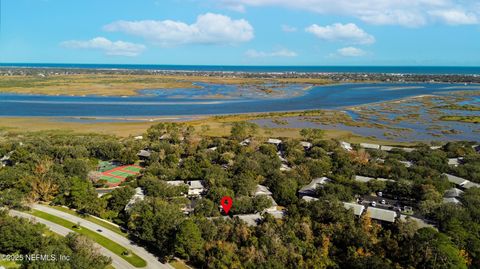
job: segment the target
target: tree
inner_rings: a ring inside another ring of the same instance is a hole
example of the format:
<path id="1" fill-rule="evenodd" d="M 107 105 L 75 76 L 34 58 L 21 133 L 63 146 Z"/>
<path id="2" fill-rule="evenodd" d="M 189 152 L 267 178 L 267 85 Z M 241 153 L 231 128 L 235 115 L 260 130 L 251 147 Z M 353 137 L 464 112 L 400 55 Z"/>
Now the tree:
<path id="1" fill-rule="evenodd" d="M 258 129 L 258 125 L 248 122 L 235 122 L 232 124 L 231 133 L 231 138 L 235 140 L 240 141 L 252 136 L 255 135 Z"/>
<path id="2" fill-rule="evenodd" d="M 104 210 L 106 206 L 106 202 L 103 200 L 98 198 L 97 194 L 90 181 L 77 178 L 72 178 L 72 184 L 69 195 L 67 197 L 67 202 L 69 206 L 75 208 L 81 212 L 89 214 L 100 215 Z"/>
<path id="3" fill-rule="evenodd" d="M 175 237 L 175 253 L 180 257 L 188 260 L 199 261 L 203 259 L 203 251 L 204 241 L 202 237 L 201 232 L 197 225 L 191 220 L 185 220 L 179 227 L 178 231 Z"/>
<path id="4" fill-rule="evenodd" d="M 136 203 L 132 208 L 128 222 L 128 226 L 132 233 L 134 235 L 155 250 L 161 255 L 171 255 L 174 251 L 174 246 L 175 234 L 178 226 L 182 223 L 185 218 L 178 206 L 158 198 L 150 198 Z"/>
<path id="5" fill-rule="evenodd" d="M 300 130 L 300 134 L 303 138 L 308 140 L 311 141 L 318 140 L 322 139 L 325 133 L 325 131 L 320 129 L 312 128 L 305 128 Z"/>
<path id="6" fill-rule="evenodd" d="M 122 211 L 135 193 L 135 191 L 132 187 L 128 186 L 126 186 L 126 187 L 114 189 L 110 194 L 111 196 L 108 201 L 108 206 L 107 204 L 108 209 L 118 212 Z"/>

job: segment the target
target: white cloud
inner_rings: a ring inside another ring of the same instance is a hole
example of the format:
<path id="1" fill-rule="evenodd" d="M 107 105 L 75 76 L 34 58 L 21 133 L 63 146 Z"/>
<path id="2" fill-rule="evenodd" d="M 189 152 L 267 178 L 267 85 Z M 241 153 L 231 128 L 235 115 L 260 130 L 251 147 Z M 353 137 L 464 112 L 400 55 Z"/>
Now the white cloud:
<path id="1" fill-rule="evenodd" d="M 344 24 L 338 23 L 333 24 L 325 26 L 321 26 L 314 24 L 304 29 L 308 32 L 313 34 L 317 37 L 324 40 L 333 41 L 341 41 L 349 43 L 358 44 L 371 44 L 375 42 L 375 38 L 371 35 L 367 33 L 356 25 L 352 23 Z"/>
<path id="2" fill-rule="evenodd" d="M 117 41 L 113 42 L 103 37 L 97 37 L 92 39 L 84 41 L 80 40 L 72 40 L 66 41 L 61 43 L 61 45 L 68 48 L 79 49 L 99 49 L 105 51 L 106 55 L 125 56 L 136 56 L 143 52 L 146 48 L 144 45 L 140 44 L 133 43 L 121 41 Z"/>
<path id="3" fill-rule="evenodd" d="M 346 47 L 337 50 L 338 55 L 346 57 L 358 57 L 363 56 L 367 53 L 363 50 L 355 47 Z"/>
<path id="4" fill-rule="evenodd" d="M 293 51 L 291 51 L 287 49 L 282 49 L 276 50 L 269 52 L 259 51 L 255 50 L 251 49 L 253 50 L 249 50 L 244 54 L 249 58 L 257 58 L 276 57 L 296 57 L 297 53 Z"/>
<path id="5" fill-rule="evenodd" d="M 416 27 L 424 25 L 431 21 L 435 21 L 438 16 L 431 11 L 442 10 L 477 10 L 470 15 L 466 14 L 466 18 L 452 21 L 467 22 L 472 22 L 472 16 L 479 16 L 480 12 L 477 5 L 478 2 L 474 0 L 220 0 L 223 5 L 234 3 L 238 6 L 243 6 L 242 10 L 249 6 L 255 7 L 264 6 L 277 6 L 295 9 L 305 10 L 321 14 L 351 16 L 372 24 L 391 25 L 400 25 L 410 27 Z M 452 20 L 447 19 L 440 21 L 451 24 Z M 458 16 L 454 14 L 453 17 L 460 18 Z M 465 24 L 463 23 L 453 23 L 456 24 Z M 446 15 L 450 17 L 453 15 Z"/>
<path id="6" fill-rule="evenodd" d="M 283 32 L 296 32 L 298 29 L 295 27 L 288 25 L 282 25 L 281 28 Z"/>
<path id="7" fill-rule="evenodd" d="M 451 9 L 449 10 L 439 10 L 431 11 L 430 14 L 435 17 L 444 22 L 447 24 L 454 25 L 462 25 L 475 24 L 479 23 L 479 20 L 477 15 L 473 13 L 466 13 L 465 11 L 459 10 Z"/>
<path id="8" fill-rule="evenodd" d="M 230 44 L 246 42 L 254 38 L 254 31 L 249 22 L 243 19 L 233 20 L 230 17 L 218 14 L 207 13 L 198 16 L 196 22 L 190 25 L 183 22 L 169 20 L 157 21 L 153 20 L 131 21 L 117 21 L 103 27 L 106 31 L 117 32 L 123 32 L 128 34 L 140 36 L 162 46 L 171 46 L 185 44 Z"/>

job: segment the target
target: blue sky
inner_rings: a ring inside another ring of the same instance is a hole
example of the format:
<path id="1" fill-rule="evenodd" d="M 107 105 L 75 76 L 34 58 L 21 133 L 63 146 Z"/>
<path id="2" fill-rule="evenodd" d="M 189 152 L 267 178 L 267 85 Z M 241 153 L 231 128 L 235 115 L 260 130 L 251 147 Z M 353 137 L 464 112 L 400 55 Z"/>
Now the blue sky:
<path id="1" fill-rule="evenodd" d="M 480 64 L 480 2 L 471 0 L 223 0 L 139 0 L 133 1 L 115 0 L 1 0 L 0 62 L 51 63 L 96 63 L 226 65 L 476 65 Z"/>

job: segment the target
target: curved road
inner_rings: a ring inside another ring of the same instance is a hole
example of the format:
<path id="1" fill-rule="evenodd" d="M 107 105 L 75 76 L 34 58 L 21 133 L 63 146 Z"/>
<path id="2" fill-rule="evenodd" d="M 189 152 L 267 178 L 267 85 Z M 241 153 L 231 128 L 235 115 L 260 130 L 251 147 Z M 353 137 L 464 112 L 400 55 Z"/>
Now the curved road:
<path id="1" fill-rule="evenodd" d="M 173 269 L 173 267 L 168 264 L 164 264 L 159 261 L 157 257 L 150 253 L 142 247 L 137 245 L 132 242 L 127 238 L 120 235 L 99 225 L 89 221 L 73 215 L 55 209 L 50 207 L 38 204 L 34 204 L 32 208 L 64 219 L 74 223 L 80 222 L 81 226 L 82 226 L 108 238 L 109 239 L 126 248 L 132 250 L 136 254 L 147 262 L 147 266 L 143 268 L 160 269 Z M 98 232 L 97 230 L 102 230 L 102 232 Z"/>
<path id="2" fill-rule="evenodd" d="M 28 219 L 32 220 L 37 223 L 41 223 L 45 225 L 52 231 L 62 236 L 65 236 L 70 233 L 74 231 L 52 222 L 39 218 L 29 214 L 13 210 L 9 210 L 9 215 Z M 99 250 L 102 255 L 112 258 L 112 265 L 117 269 L 137 269 L 122 258 L 118 256 L 109 250 L 95 243 L 96 246 L 99 247 Z"/>

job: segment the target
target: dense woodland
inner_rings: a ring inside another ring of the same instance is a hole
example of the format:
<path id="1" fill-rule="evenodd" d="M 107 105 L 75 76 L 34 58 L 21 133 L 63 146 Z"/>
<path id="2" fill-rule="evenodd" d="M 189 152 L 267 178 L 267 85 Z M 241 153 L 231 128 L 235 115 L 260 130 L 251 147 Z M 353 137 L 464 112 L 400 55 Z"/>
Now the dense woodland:
<path id="1" fill-rule="evenodd" d="M 468 142 L 451 142 L 436 150 L 421 144 L 414 152 L 366 150 L 355 147 L 355 151 L 348 152 L 341 148 L 337 140 L 323 140 L 321 130 L 302 129 L 303 141 L 309 141 L 314 145 L 306 151 L 295 139 L 285 139 L 281 149 L 292 170 L 280 171 L 281 162 L 277 155 L 277 148 L 256 135 L 256 126 L 248 123 L 234 123 L 230 137 L 205 137 L 192 128 L 181 124 L 163 123 L 150 128 L 141 140 L 132 137 L 123 139 L 95 134 L 82 135 L 64 132 L 4 133 L 0 137 L 0 157 L 9 154 L 9 162 L 0 171 L 0 206 L 8 208 L 22 208 L 35 201 L 68 206 L 86 214 L 96 215 L 115 222 L 127 229 L 132 239 L 146 246 L 164 260 L 178 257 L 199 268 L 480 268 L 480 188 L 472 188 L 465 191 L 460 198 L 462 204 L 442 203 L 443 193 L 453 186 L 442 173 L 450 173 L 480 183 L 480 156 Z M 8 217 L 3 212 L 0 219 L 0 253 L 67 250 L 76 253 L 75 261 L 82 261 L 70 268 L 101 268 L 109 261 L 87 250 L 88 240 L 74 236 L 61 238 L 51 235 L 42 238 L 43 228 L 19 219 Z M 420 228 L 412 221 L 398 221 L 392 224 L 380 224 L 366 216 L 359 218 L 342 206 L 341 201 L 354 201 L 357 196 L 384 191 L 415 204 L 415 210 L 436 224 L 438 230 L 431 228 Z M 148 160 L 139 163 L 145 168 L 137 178 L 131 178 L 111 193 L 99 198 L 94 188 L 103 185 L 94 176 L 99 160 L 116 160 L 125 164 L 138 163 L 137 151 L 147 148 L 152 154 Z M 266 213 L 258 226 L 250 226 L 236 218 L 221 218 L 218 202 L 223 195 L 233 196 L 234 202 L 230 215 L 260 212 L 271 205 L 269 200 L 251 195 L 259 183 L 270 189 L 276 202 L 285 209 L 285 218 L 276 219 Z M 165 182 L 172 180 L 203 180 L 208 190 L 204 197 L 195 201 L 193 213 L 186 217 L 180 209 L 190 202 L 183 194 L 186 188 L 171 186 Z M 334 181 L 317 190 L 318 201 L 308 203 L 298 197 L 297 191 L 313 179 L 325 175 Z M 147 197 L 144 201 L 138 202 L 128 211 L 123 210 L 137 187 L 142 187 Z M 393 179 L 391 182 L 372 181 L 365 184 L 352 179 L 354 175 Z M 463 157 L 462 164 L 457 167 L 448 166 L 448 158 Z M 250 143 L 244 147 L 239 143 L 249 137 Z M 414 164 L 408 168 L 399 161 L 409 161 Z M 41 268 L 34 264 L 25 264 L 25 268 Z M 61 264 L 53 264 L 51 268 L 67 268 Z"/>

